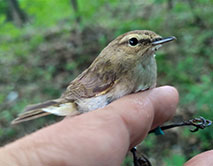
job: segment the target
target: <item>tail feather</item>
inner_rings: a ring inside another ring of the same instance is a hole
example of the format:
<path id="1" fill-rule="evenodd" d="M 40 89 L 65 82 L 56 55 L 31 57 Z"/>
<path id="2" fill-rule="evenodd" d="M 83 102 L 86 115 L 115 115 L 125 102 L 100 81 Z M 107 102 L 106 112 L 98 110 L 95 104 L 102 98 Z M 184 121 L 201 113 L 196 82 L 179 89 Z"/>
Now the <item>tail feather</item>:
<path id="1" fill-rule="evenodd" d="M 31 111 L 30 111 L 25 114 L 24 113 L 20 114 L 17 118 L 12 121 L 11 124 L 14 125 L 22 122 L 31 120 L 41 117 L 45 116 L 50 114 L 50 113 L 42 111 L 43 110 L 33 110 Z"/>
<path id="2" fill-rule="evenodd" d="M 50 106 L 54 106 L 55 105 L 56 106 L 61 103 L 61 101 L 53 100 L 47 100 L 49 101 L 44 101 L 46 102 L 36 104 L 30 105 L 25 108 L 23 113 L 27 112 L 28 111 L 35 110 L 43 108 Z"/>
<path id="3" fill-rule="evenodd" d="M 17 124 L 26 121 L 34 119 L 45 116 L 50 114 L 54 114 L 60 116 L 74 115 L 78 114 L 75 103 L 71 102 L 64 101 L 60 99 L 55 99 L 57 100 L 52 100 L 37 104 L 28 106 L 26 107 L 23 113 L 19 114 L 17 118 L 10 123 L 13 124 Z"/>

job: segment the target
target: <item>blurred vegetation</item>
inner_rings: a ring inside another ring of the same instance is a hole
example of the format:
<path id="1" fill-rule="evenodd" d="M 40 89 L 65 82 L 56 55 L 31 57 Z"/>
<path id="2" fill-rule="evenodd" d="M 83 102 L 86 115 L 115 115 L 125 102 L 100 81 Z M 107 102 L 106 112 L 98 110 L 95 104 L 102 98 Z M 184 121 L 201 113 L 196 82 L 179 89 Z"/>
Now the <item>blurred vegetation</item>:
<path id="1" fill-rule="evenodd" d="M 92 61 L 106 44 L 117 36 L 128 31 L 138 29 L 147 29 L 152 30 L 163 36 L 176 36 L 178 40 L 168 45 L 157 52 L 158 74 L 158 86 L 168 84 L 175 86 L 180 91 L 180 103 L 174 121 L 186 120 L 200 115 L 209 119 L 213 119 L 213 88 L 212 84 L 213 74 L 213 58 L 212 54 L 213 50 L 213 0 L 151 0 L 147 1 L 143 0 L 128 1 L 114 0 L 95 0 L 91 1 L 81 0 L 0 0 L 0 97 L 0 144 L 3 145 L 22 136 L 61 119 L 54 116 L 47 117 L 15 126 L 11 126 L 10 123 L 23 109 L 26 105 L 39 102 L 50 99 L 59 97 L 69 82 L 77 76 L 83 69 L 87 68 Z M 189 128 L 175 129 L 168 132 L 163 136 L 159 136 L 149 135 L 146 139 L 139 147 L 139 151 L 144 152 L 151 160 L 154 165 L 181 165 L 194 155 L 206 150 L 213 148 L 213 133 L 212 126 L 204 130 L 194 133 L 190 133 Z M 122 165 L 129 166 L 132 164 L 130 156 L 128 156 Z"/>

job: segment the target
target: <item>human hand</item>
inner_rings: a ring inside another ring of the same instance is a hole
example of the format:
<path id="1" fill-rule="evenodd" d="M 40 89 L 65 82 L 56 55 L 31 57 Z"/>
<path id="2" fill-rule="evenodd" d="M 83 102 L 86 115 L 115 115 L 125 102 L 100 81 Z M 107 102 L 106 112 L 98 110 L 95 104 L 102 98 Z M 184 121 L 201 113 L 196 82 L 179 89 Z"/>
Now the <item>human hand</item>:
<path id="1" fill-rule="evenodd" d="M 34 133 L 16 141 L 0 149 L 0 163 L 5 166 L 11 165 L 24 166 L 40 166 L 38 165 L 47 166 L 85 166 L 83 165 L 92 166 L 118 166 L 122 163 L 128 150 L 135 146 L 142 141 L 150 130 L 162 124 L 173 117 L 178 101 L 178 93 L 174 88 L 166 86 L 157 88 L 144 92 L 126 96 L 112 103 L 104 108 L 74 117 L 69 117 L 60 122 L 42 129 Z"/>
<path id="2" fill-rule="evenodd" d="M 199 154 L 191 159 L 187 162 L 186 162 L 184 166 L 212 166 L 213 164 L 213 150 L 209 150 L 209 151 L 201 153 L 202 154 Z"/>

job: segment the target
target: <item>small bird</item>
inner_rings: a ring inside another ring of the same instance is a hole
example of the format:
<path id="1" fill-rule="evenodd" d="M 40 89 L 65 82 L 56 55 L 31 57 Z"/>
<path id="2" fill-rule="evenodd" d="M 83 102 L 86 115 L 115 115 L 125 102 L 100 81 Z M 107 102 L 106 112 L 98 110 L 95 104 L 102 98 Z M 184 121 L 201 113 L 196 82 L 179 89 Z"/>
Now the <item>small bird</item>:
<path id="1" fill-rule="evenodd" d="M 136 31 L 131 31 L 119 36 L 107 45 L 101 52 L 89 67 L 70 83 L 64 93 L 57 99 L 50 100 L 45 102 L 33 105 L 27 106 L 23 112 L 11 123 L 15 124 L 51 114 L 54 114 L 60 116 L 72 116 L 98 109 L 104 107 L 113 101 L 125 95 L 147 90 L 155 87 L 157 78 L 157 69 L 155 57 L 155 53 L 163 44 L 175 40 L 175 36 L 163 38 L 154 32 L 147 30 L 134 30 Z"/>

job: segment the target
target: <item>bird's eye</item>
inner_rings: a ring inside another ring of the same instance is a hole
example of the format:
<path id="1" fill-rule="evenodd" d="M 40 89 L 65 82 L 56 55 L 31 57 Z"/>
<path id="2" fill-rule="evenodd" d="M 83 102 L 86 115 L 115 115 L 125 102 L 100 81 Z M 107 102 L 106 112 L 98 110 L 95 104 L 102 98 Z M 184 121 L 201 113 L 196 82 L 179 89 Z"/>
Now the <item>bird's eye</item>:
<path id="1" fill-rule="evenodd" d="M 138 42 L 137 38 L 133 38 L 129 39 L 129 45 L 134 46 L 135 46 L 139 43 Z"/>

